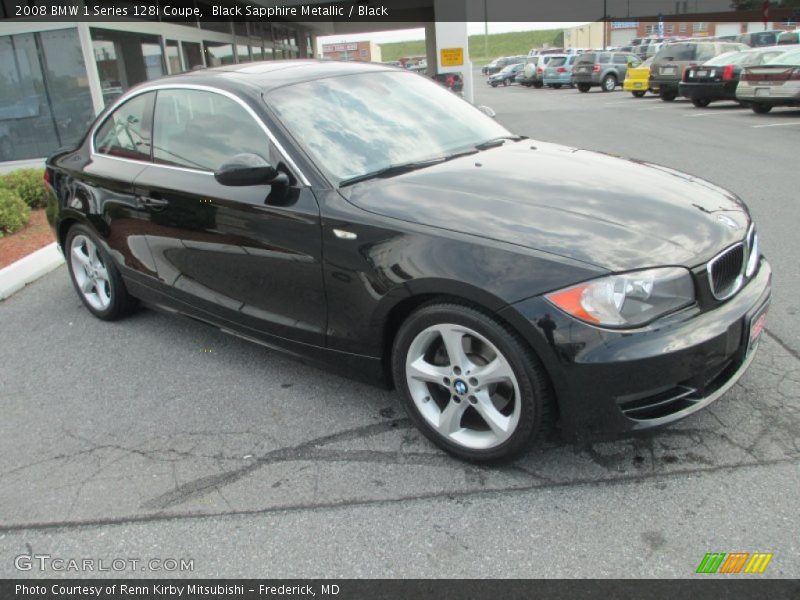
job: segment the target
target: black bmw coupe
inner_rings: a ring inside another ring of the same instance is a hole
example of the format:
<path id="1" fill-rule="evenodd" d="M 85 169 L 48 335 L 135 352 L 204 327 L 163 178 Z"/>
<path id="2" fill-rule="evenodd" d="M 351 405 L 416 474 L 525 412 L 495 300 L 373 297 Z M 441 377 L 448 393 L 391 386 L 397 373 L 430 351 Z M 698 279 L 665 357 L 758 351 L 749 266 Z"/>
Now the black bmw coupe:
<path id="1" fill-rule="evenodd" d="M 555 425 L 570 440 L 615 436 L 672 422 L 707 406 L 732 386 L 752 361 L 770 298 L 771 268 L 759 252 L 755 226 L 742 200 L 713 184 L 664 167 L 517 137 L 473 106 L 421 75 L 380 65 L 307 61 L 287 61 L 226 66 L 152 81 L 128 91 L 102 113 L 77 147 L 61 151 L 48 159 L 46 173 L 53 225 L 77 292 L 91 314 L 107 321 L 125 316 L 139 301 L 205 321 L 225 331 L 399 389 L 411 420 L 437 445 L 467 460 L 492 460 L 514 456 Z"/>

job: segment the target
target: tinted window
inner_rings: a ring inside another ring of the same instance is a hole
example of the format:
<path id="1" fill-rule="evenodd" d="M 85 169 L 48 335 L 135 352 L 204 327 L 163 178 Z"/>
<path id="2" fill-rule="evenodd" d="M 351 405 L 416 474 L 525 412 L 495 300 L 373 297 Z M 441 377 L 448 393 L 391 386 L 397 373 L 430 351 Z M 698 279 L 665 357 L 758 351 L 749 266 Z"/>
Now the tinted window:
<path id="1" fill-rule="evenodd" d="M 611 56 L 608 54 L 601 54 L 597 62 L 601 64 L 607 64 L 610 62 Z"/>
<path id="2" fill-rule="evenodd" d="M 655 62 L 672 61 L 688 61 L 695 60 L 697 52 L 697 48 L 698 44 L 672 44 L 662 48 L 655 56 Z"/>
<path id="3" fill-rule="evenodd" d="M 576 64 L 594 64 L 596 57 L 596 53 L 583 53 L 577 60 Z"/>
<path id="4" fill-rule="evenodd" d="M 159 90 L 156 105 L 154 123 L 154 142 L 153 157 L 159 163 L 212 171 L 237 154 L 250 153 L 260 156 L 266 160 L 270 161 L 270 147 L 269 140 L 250 114 L 237 102 L 220 94 L 197 90 L 176 90 Z"/>
<path id="5" fill-rule="evenodd" d="M 564 65 L 567 60 L 565 57 L 556 57 L 552 58 L 549 64 L 550 67 L 556 67 Z"/>
<path id="6" fill-rule="evenodd" d="M 617 64 L 622 65 L 627 64 L 628 59 L 626 56 L 622 55 L 614 55 L 613 58 L 613 64 Z"/>
<path id="7" fill-rule="evenodd" d="M 97 132 L 95 138 L 95 148 L 98 153 L 118 157 L 150 161 L 151 141 L 151 127 L 154 93 L 150 92 L 136 96 L 119 107 L 107 118 Z"/>

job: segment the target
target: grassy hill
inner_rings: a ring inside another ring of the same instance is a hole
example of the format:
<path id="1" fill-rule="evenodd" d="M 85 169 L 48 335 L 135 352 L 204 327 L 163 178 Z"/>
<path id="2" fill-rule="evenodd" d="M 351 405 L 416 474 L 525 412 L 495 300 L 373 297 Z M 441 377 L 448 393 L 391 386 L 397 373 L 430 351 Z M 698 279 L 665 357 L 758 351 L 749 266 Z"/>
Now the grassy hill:
<path id="1" fill-rule="evenodd" d="M 519 55 L 526 54 L 532 47 L 541 47 L 545 44 L 557 47 L 563 45 L 563 30 L 557 29 L 550 30 L 527 31 L 492 34 L 488 35 L 488 53 L 485 49 L 484 35 L 469 35 L 469 49 L 472 62 L 477 65 L 482 65 L 499 56 Z M 393 61 L 405 56 L 416 56 L 425 55 L 425 40 L 411 41 L 380 44 L 382 61 Z"/>

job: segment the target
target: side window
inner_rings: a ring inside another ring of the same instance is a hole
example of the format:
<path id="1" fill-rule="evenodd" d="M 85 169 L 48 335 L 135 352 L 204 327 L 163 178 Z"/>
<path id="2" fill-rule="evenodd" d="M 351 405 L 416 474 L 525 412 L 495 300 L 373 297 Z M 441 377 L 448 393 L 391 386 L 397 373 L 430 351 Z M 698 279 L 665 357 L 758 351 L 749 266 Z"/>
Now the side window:
<path id="1" fill-rule="evenodd" d="M 610 61 L 610 55 L 608 54 L 601 54 L 598 59 L 598 63 L 603 64 L 608 64 Z"/>
<path id="2" fill-rule="evenodd" d="M 627 63 L 627 57 L 623 55 L 614 55 L 613 58 L 613 64 L 620 65 L 626 65 Z"/>
<path id="3" fill-rule="evenodd" d="M 223 163 L 237 154 L 248 153 L 255 154 L 269 161 L 272 153 L 269 139 L 247 111 L 237 102 L 220 94 L 199 90 L 172 89 L 159 91 L 156 101 L 154 124 L 153 156 L 156 163 L 210 171 L 214 171 Z"/>
<path id="4" fill-rule="evenodd" d="M 97 153 L 112 156 L 137 160 L 149 161 L 151 152 L 151 139 L 154 92 L 149 92 L 137 96 L 126 102 L 109 115 L 95 134 L 95 149 Z"/>

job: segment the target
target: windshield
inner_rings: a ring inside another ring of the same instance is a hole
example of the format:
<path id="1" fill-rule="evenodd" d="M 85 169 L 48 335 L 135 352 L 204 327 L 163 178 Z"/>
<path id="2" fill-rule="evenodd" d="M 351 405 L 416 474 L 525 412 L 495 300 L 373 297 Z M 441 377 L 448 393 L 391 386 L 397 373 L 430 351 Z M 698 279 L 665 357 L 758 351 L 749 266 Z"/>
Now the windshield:
<path id="1" fill-rule="evenodd" d="M 482 112 L 446 89 L 416 74 L 391 71 L 378 71 L 316 80 L 282 87 L 267 94 L 266 101 L 295 139 L 324 171 L 339 182 L 392 166 L 442 157 L 490 140 L 511 135 L 508 131 Z"/>
<path id="2" fill-rule="evenodd" d="M 766 64 L 775 65 L 779 65 L 800 66 L 800 50 L 794 50 L 779 55 L 768 61 Z"/>

